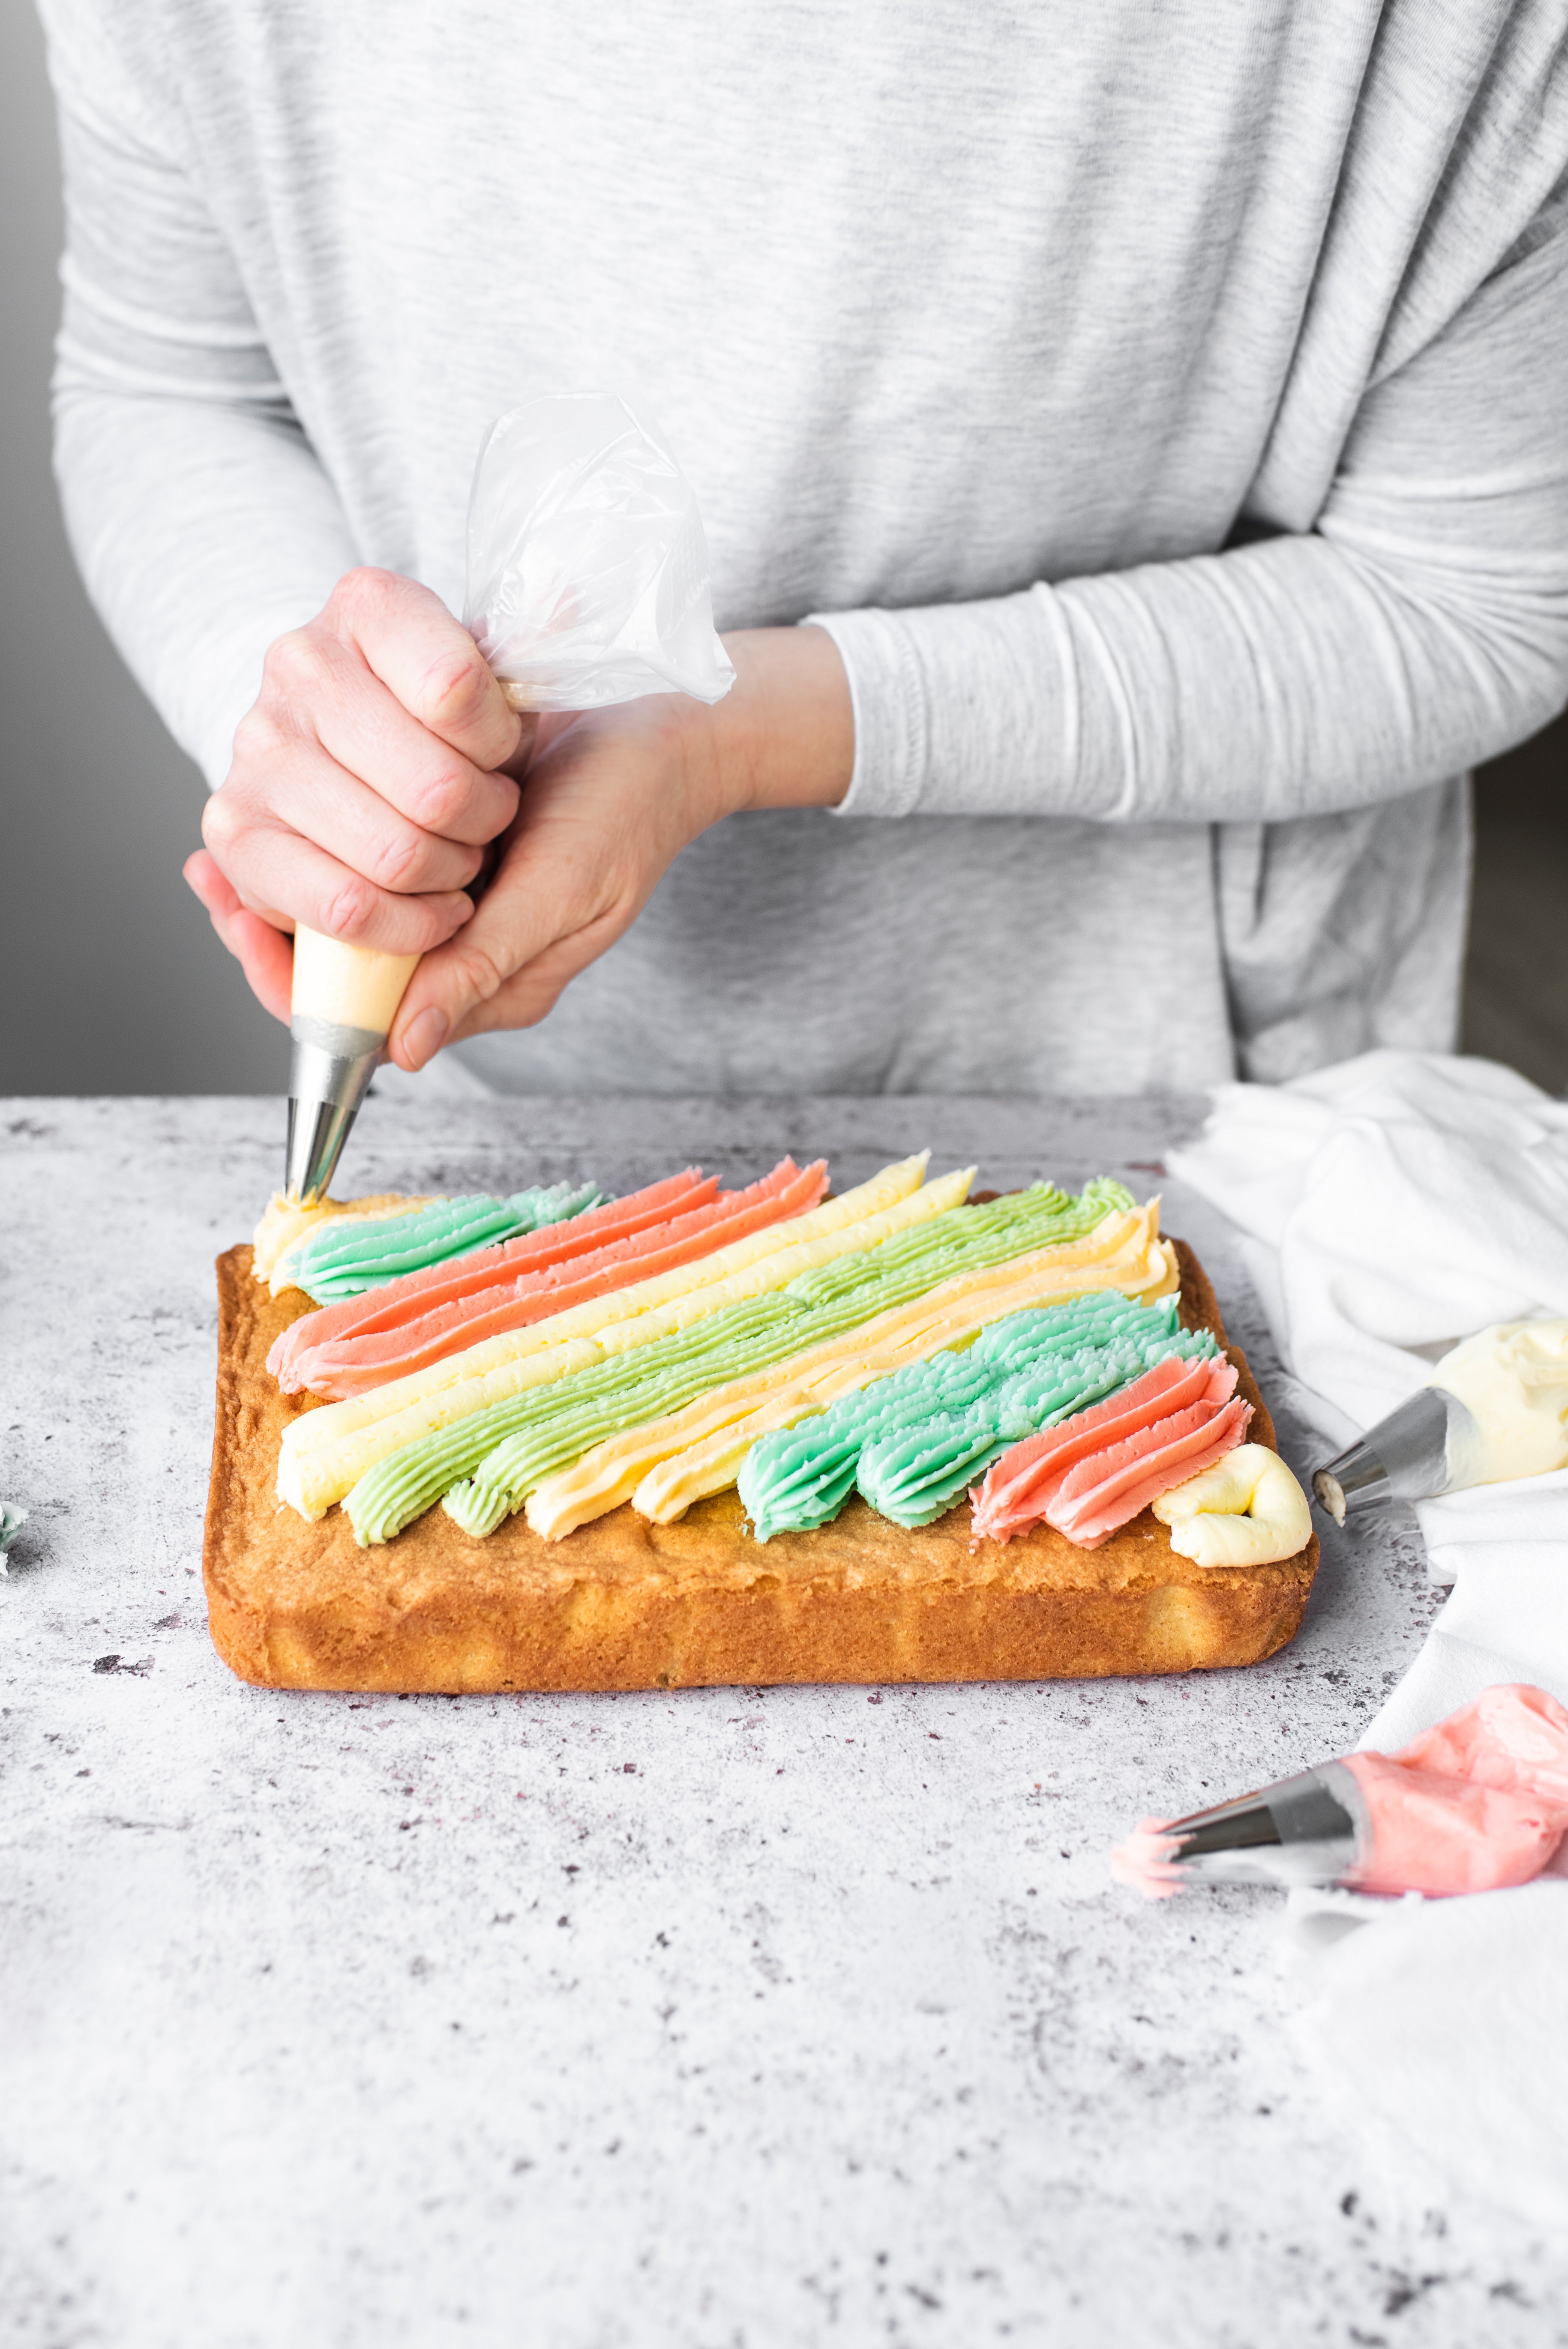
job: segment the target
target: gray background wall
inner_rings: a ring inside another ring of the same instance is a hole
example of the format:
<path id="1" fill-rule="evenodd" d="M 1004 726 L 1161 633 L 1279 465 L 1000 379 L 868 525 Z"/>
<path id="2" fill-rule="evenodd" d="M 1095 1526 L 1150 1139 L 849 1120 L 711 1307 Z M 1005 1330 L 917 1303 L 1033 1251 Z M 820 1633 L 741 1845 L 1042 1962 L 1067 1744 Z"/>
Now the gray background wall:
<path id="1" fill-rule="evenodd" d="M 180 875 L 182 861 L 199 843 L 202 782 L 123 668 L 87 602 L 64 538 L 49 463 L 47 380 L 59 297 L 56 269 L 62 239 L 55 123 L 41 33 L 28 0 L 0 0 L 0 228 L 5 331 L 0 337 L 0 1092 L 278 1091 L 287 1082 L 285 1031 L 258 1008 Z"/>
<path id="2" fill-rule="evenodd" d="M 0 347 L 0 1092 L 277 1092 L 287 1074 L 285 1032 L 256 1006 L 179 874 L 183 857 L 198 844 L 202 784 L 126 673 L 87 603 L 63 536 L 49 465 L 47 383 L 58 300 L 56 266 L 61 238 L 55 129 L 39 30 L 27 0 L 0 0 L 0 256 L 6 330 Z M 1468 1047 L 1509 1060 L 1555 1092 L 1568 1086 L 1568 735 L 1563 723 L 1482 773 L 1478 788 L 1480 843 L 1465 1026 Z"/>

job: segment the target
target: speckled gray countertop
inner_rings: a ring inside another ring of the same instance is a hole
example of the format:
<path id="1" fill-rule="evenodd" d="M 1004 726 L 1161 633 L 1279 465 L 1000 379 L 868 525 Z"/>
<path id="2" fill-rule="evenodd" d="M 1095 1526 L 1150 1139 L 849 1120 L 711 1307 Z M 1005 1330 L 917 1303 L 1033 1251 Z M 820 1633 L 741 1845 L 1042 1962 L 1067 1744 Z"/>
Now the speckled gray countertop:
<path id="1" fill-rule="evenodd" d="M 267 1101 L 42 1101 L 0 1112 L 0 1493 L 32 1509 L 0 1606 L 5 1779 L 0 2028 L 0 2333 L 28 2349 L 382 2349 L 390 2343 L 771 2349 L 821 2343 L 1116 2344 L 1542 2344 L 1568 2340 L 1568 2254 L 1476 2208 L 1418 2212 L 1320 2097 L 1290 2030 L 1302 1992 L 1281 1971 L 1274 1897 L 1235 1889 L 1148 1909 L 1108 1882 L 1105 1850 L 1138 1815 L 1220 1798 L 1345 1747 L 1416 1650 L 1436 1603 L 1410 1538 L 1329 1547 L 1303 1632 L 1284 1654 L 1253 1671 L 1159 1682 L 455 1700 L 276 1695 L 241 1686 L 209 1648 L 199 1575 L 213 1362 L 213 1255 L 248 1231 L 280 1168 L 282 1107 Z M 742 1181 L 792 1150 L 829 1154 L 841 1184 L 922 1143 L 996 1185 L 1109 1170 L 1148 1190 L 1166 1146 L 1196 1127 L 1195 1104 L 892 1101 L 369 1104 L 345 1168 L 348 1188 L 495 1188 L 585 1172 L 620 1190 L 693 1158 Z M 1197 1244 L 1268 1393 L 1272 1353 L 1222 1225 L 1168 1183 L 1166 1223 Z"/>

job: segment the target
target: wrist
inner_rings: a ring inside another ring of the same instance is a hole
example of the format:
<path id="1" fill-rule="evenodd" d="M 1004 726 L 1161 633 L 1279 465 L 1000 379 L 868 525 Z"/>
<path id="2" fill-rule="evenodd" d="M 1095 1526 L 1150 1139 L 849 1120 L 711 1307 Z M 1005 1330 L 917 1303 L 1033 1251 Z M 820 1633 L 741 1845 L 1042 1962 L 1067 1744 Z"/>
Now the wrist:
<path id="1" fill-rule="evenodd" d="M 826 630 L 807 625 L 729 632 L 722 640 L 737 674 L 729 696 L 704 714 L 707 751 L 722 813 L 778 807 L 835 806 L 847 793 L 855 764 L 854 711 L 847 678 L 836 645 Z"/>

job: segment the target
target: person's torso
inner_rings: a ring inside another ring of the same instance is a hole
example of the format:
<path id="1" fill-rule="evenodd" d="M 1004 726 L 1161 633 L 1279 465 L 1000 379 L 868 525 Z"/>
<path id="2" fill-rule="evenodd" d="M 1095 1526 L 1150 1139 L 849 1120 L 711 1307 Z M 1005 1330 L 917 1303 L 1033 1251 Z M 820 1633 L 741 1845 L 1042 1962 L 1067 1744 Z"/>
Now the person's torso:
<path id="1" fill-rule="evenodd" d="M 473 456 L 491 417 L 537 390 L 625 388 L 657 418 L 697 489 L 711 545 L 720 626 L 792 621 L 810 610 L 941 603 L 1220 549 L 1239 523 L 1308 527 L 1378 347 L 1442 159 L 1416 152 L 1374 202 L 1345 186 L 1382 19 L 1378 0 L 1148 8 L 1145 0 L 1044 5 L 671 0 L 617 12 L 583 5 L 447 10 L 171 0 L 169 58 L 197 180 L 234 254 L 294 409 L 339 493 L 362 559 L 414 574 L 461 606 L 463 519 Z M 809 815 L 724 824 L 681 859 L 638 925 L 536 1033 L 483 1047 L 492 1070 L 519 1085 L 680 1085 L 1113 1090 L 1230 1074 L 1231 1041 L 1217 845 L 1207 826 L 1140 832 L 1041 821 L 848 825 Z M 1361 264 L 1324 327 L 1324 254 L 1344 278 L 1346 202 L 1361 202 Z"/>
<path id="2" fill-rule="evenodd" d="M 232 249 L 294 407 L 339 492 L 366 558 L 412 572 L 460 601 L 463 511 L 479 437 L 493 413 L 546 388 L 630 386 L 658 419 L 697 488 L 712 550 L 721 626 L 789 620 L 811 609 L 943 602 L 1215 549 L 1226 541 L 1263 462 L 1301 337 L 1379 9 L 1376 0 L 1149 10 L 1142 0 L 1017 7 L 861 0 L 855 6 L 669 0 L 618 12 L 587 5 L 432 12 L 347 0 L 328 11 L 208 4 L 175 9 L 180 98 L 199 182 Z"/>

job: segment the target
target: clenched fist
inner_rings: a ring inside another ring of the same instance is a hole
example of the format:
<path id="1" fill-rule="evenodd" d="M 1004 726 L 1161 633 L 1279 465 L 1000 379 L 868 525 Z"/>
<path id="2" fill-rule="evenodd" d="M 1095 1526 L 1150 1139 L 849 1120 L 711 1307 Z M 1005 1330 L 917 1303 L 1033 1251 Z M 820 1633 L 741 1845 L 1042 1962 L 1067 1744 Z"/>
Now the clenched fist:
<path id="1" fill-rule="evenodd" d="M 205 811 L 205 849 L 188 860 L 185 874 L 265 1007 L 287 1020 L 295 922 L 362 946 L 421 955 L 388 1045 L 394 1061 L 414 1071 L 447 1040 L 542 1019 L 565 985 L 628 928 L 674 856 L 709 824 L 744 807 L 833 804 L 846 792 L 854 763 L 854 725 L 847 680 L 831 636 L 812 627 L 747 631 L 725 639 L 738 682 L 716 708 L 662 694 L 575 717 L 523 719 L 512 711 L 469 635 L 429 590 L 393 574 L 360 569 L 345 576 L 318 618 L 272 646 L 259 698 L 236 731 L 233 770 Z M 488 862 L 494 874 L 478 908 L 467 892 Z"/>

